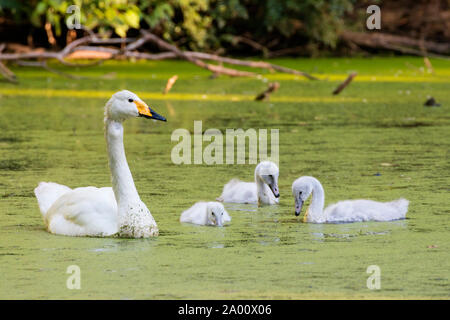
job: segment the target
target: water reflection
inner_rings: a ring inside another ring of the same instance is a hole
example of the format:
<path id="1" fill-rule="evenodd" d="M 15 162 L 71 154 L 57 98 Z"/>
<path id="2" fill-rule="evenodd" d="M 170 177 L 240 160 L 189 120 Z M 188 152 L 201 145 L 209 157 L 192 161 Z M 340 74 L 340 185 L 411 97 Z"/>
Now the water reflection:
<path id="1" fill-rule="evenodd" d="M 408 224 L 407 220 L 396 220 L 398 221 L 382 222 L 362 222 L 342 224 L 308 224 L 308 230 L 312 240 L 319 241 L 323 241 L 340 239 L 344 239 L 346 240 L 362 236 L 379 235 L 381 236 L 390 234 L 395 231 L 405 229 L 407 228 Z"/>
<path id="2" fill-rule="evenodd" d="M 239 211 L 243 213 L 254 213 L 258 212 L 258 206 L 255 204 L 243 204 L 229 203 L 225 203 L 224 205 L 227 210 L 234 211 Z"/>
<path id="3" fill-rule="evenodd" d="M 112 238 L 102 238 L 98 239 L 101 245 L 97 242 L 91 244 L 95 244 L 95 247 L 91 247 L 87 249 L 87 251 L 94 252 L 109 252 L 132 251 L 145 251 L 151 248 L 156 246 L 158 242 L 158 238 L 140 239 L 134 239 Z"/>

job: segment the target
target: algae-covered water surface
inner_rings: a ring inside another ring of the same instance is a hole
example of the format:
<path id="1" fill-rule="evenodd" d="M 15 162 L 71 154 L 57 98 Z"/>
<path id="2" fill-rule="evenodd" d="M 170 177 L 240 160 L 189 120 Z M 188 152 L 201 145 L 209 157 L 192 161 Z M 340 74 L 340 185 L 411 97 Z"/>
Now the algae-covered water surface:
<path id="1" fill-rule="evenodd" d="M 433 60 L 434 73 L 428 73 L 421 58 L 405 58 L 280 60 L 276 63 L 314 73 L 321 81 L 309 81 L 293 75 L 263 72 L 260 78 L 210 78 L 208 72 L 184 62 L 108 62 L 101 66 L 61 70 L 79 75 L 81 79 L 67 79 L 40 69 L 15 68 L 20 84 L 0 83 L 0 298 L 25 299 L 238 299 L 379 298 L 449 298 L 450 242 L 449 230 L 450 186 L 450 62 Z M 103 131 L 103 106 L 113 93 L 122 89 L 130 89 L 168 119 L 167 123 L 136 119 L 125 121 L 125 146 L 128 160 L 138 191 L 159 225 L 160 237 L 149 239 L 83 238 L 52 235 L 46 232 L 33 192 L 39 181 L 53 181 L 73 187 L 111 185 Z M 195 120 L 202 120 L 202 129 L 216 128 L 225 133 L 227 128 L 279 129 L 280 205 L 264 206 L 224 204 L 233 221 L 222 228 L 179 224 L 180 213 L 198 200 L 213 200 L 220 195 L 224 184 L 234 177 L 249 181 L 253 180 L 254 164 L 174 164 L 171 159 L 172 148 L 177 144 L 170 139 L 174 129 L 183 128 L 193 133 Z M 316 176 L 324 185 L 327 205 L 339 200 L 364 198 L 383 201 L 404 197 L 411 201 L 406 220 L 341 224 L 306 224 L 294 215 L 294 201 L 291 195 L 291 183 L 302 174 Z M 72 265 L 80 266 L 82 289 L 67 289 L 67 268 Z M 279 81 L 280 88 L 269 101 L 256 102 L 252 99 L 271 81 Z M 381 289 L 369 290 L 367 267 L 377 265 L 381 272 Z M 354 82 L 337 97 L 330 93 L 352 71 L 359 72 Z M 175 74 L 180 77 L 169 94 L 161 94 L 168 78 Z M 430 95 L 442 105 L 428 108 L 423 105 Z"/>

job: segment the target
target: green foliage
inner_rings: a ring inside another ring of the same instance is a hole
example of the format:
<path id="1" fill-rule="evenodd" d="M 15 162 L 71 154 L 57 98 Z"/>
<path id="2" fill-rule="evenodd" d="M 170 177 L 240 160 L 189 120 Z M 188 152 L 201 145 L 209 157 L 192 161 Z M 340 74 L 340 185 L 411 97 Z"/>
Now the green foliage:
<path id="1" fill-rule="evenodd" d="M 89 29 L 101 32 L 113 31 L 121 37 L 125 37 L 129 30 L 149 27 L 169 41 L 176 41 L 179 45 L 195 49 L 214 49 L 225 45 L 232 40 L 234 36 L 245 34 L 257 42 L 264 43 L 277 38 L 280 42 L 297 44 L 302 41 L 333 47 L 336 43 L 337 33 L 342 27 L 345 13 L 353 9 L 354 0 L 180 0 L 34 0 L 21 2 L 19 6 L 16 1 L 2 0 L 0 7 L 0 12 L 7 11 L 17 18 L 27 16 L 34 26 L 41 26 L 48 21 L 54 28 L 56 35 L 60 35 L 68 15 L 66 12 L 68 7 L 73 4 L 78 5 L 81 9 L 81 24 Z"/>
<path id="2" fill-rule="evenodd" d="M 113 29 L 118 36 L 125 37 L 129 28 L 139 28 L 140 25 L 141 13 L 136 1 L 112 0 L 79 0 L 75 2 L 81 3 L 81 23 L 91 30 L 98 28 L 100 32 L 105 32 L 109 29 Z"/>
<path id="3" fill-rule="evenodd" d="M 202 48 L 207 46 L 206 41 L 209 36 L 212 18 L 209 13 L 210 7 L 210 0 L 145 0 L 140 2 L 139 8 L 141 9 L 143 20 L 152 28 L 159 29 L 163 37 L 167 40 L 173 40 L 179 38 L 187 37 L 187 41 L 191 48 Z"/>
<path id="4" fill-rule="evenodd" d="M 115 33 L 121 37 L 125 37 L 127 32 L 131 28 L 139 28 L 140 24 L 141 13 L 136 4 L 137 1 L 111 0 L 41 0 L 36 5 L 31 15 L 31 22 L 36 26 L 40 26 L 45 22 L 49 22 L 55 29 L 57 35 L 61 34 L 62 24 L 69 15 L 66 8 L 74 4 L 80 7 L 80 21 L 87 29 L 99 29 L 100 32 L 104 32 L 109 29 L 113 29 Z"/>
<path id="5" fill-rule="evenodd" d="M 239 35 L 245 32 L 249 34 L 257 41 L 261 39 L 279 38 L 293 42 L 301 38 L 306 39 L 311 42 L 318 42 L 332 47 L 336 44 L 338 31 L 343 27 L 345 13 L 352 10 L 355 0 L 287 0 L 283 1 L 275 0 L 219 0 L 210 2 L 217 8 L 212 11 L 216 28 L 226 30 L 226 34 Z"/>

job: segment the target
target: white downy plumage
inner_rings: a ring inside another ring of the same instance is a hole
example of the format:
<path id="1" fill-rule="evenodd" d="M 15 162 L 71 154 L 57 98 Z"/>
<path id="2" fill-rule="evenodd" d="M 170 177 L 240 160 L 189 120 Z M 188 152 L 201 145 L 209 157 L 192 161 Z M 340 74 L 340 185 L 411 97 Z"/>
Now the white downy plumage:
<path id="1" fill-rule="evenodd" d="M 222 194 L 217 200 L 222 202 L 233 203 L 269 204 L 270 205 L 277 204 L 279 201 L 278 179 L 279 173 L 279 169 L 275 163 L 268 161 L 262 161 L 256 166 L 254 176 L 255 174 L 255 182 L 244 182 L 237 179 L 233 179 L 224 186 Z"/>
<path id="2" fill-rule="evenodd" d="M 309 197 L 312 193 L 312 198 L 311 203 L 303 219 L 304 222 L 321 223 L 341 223 L 367 221 L 389 221 L 393 220 L 404 219 L 408 210 L 409 201 L 403 198 L 389 202 L 378 202 L 370 200 L 347 200 L 338 202 L 328 206 L 324 211 L 324 203 L 325 199 L 324 190 L 321 184 L 316 178 L 305 176 L 295 180 L 292 186 L 292 190 L 295 201 L 295 213 L 297 216 L 300 214 L 303 204 Z"/>
<path id="3" fill-rule="evenodd" d="M 231 218 L 226 210 L 222 204 L 218 202 L 197 202 L 190 208 L 186 210 L 181 214 L 180 218 L 180 222 L 196 224 L 201 225 L 208 225 L 223 226 L 224 223 L 231 221 Z"/>

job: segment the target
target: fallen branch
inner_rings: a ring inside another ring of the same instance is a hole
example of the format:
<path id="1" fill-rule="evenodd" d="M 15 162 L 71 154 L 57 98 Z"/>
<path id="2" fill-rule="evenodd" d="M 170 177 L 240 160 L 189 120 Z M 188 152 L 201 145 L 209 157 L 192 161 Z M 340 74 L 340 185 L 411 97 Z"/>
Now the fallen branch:
<path id="1" fill-rule="evenodd" d="M 86 77 L 78 76 L 63 72 L 48 66 L 47 61 L 20 61 L 20 60 L 16 62 L 18 65 L 25 66 L 37 67 L 41 67 L 48 71 L 67 78 L 79 80 L 80 79 L 86 79 Z"/>
<path id="2" fill-rule="evenodd" d="M 312 80 L 318 79 L 304 72 L 277 65 L 262 61 L 247 61 L 219 56 L 219 55 L 188 51 L 183 51 L 148 31 L 142 30 L 140 38 L 124 38 L 102 39 L 90 31 L 88 35 L 70 42 L 67 46 L 60 51 L 56 52 L 50 51 L 38 51 L 7 53 L 0 53 L 0 64 L 4 61 L 47 60 L 52 58 L 67 66 L 91 66 L 99 64 L 108 59 L 114 59 L 122 56 L 130 58 L 153 60 L 157 60 L 179 58 L 190 62 L 211 72 L 216 76 L 222 74 L 234 77 L 254 77 L 258 74 L 251 72 L 238 70 L 222 66 L 222 63 L 249 67 L 266 69 L 303 76 Z M 66 60 L 78 52 L 83 50 L 90 51 L 96 51 L 106 53 L 101 58 L 91 63 L 74 63 Z M 151 42 L 155 44 L 165 52 L 154 54 L 135 51 L 147 42 Z M 13 78 L 14 74 L 2 64 L 0 72 L 6 77 Z M 103 45 L 105 44 L 127 44 L 121 48 L 108 48 L 94 45 Z M 34 66 L 40 66 L 56 73 L 62 73 L 59 71 L 48 67 L 48 64 L 34 64 Z M 204 60 L 219 62 L 220 64 L 216 65 L 205 62 Z"/>
<path id="3" fill-rule="evenodd" d="M 2 74 L 4 78 L 8 81 L 13 83 L 17 83 L 17 79 L 14 73 L 10 70 L 1 62 L 0 63 L 0 74 Z"/>
<path id="4" fill-rule="evenodd" d="M 358 73 L 354 72 L 350 74 L 345 81 L 338 86 L 333 92 L 334 95 L 336 95 L 338 94 L 350 84 L 354 77 L 356 77 L 357 74 Z"/>
<path id="5" fill-rule="evenodd" d="M 275 51 L 271 51 L 268 55 L 269 58 L 274 58 L 289 55 L 295 54 L 299 54 L 305 52 L 305 48 L 300 46 L 295 47 L 280 49 Z"/>
<path id="6" fill-rule="evenodd" d="M 135 50 L 143 45 L 148 41 L 151 41 L 172 53 L 174 57 L 180 57 L 189 60 L 189 58 L 214 61 L 231 64 L 255 68 L 259 68 L 279 71 L 280 72 L 293 74 L 303 76 L 311 80 L 318 80 L 318 78 L 312 76 L 305 72 L 300 71 L 277 65 L 262 61 L 247 61 L 224 57 L 217 55 L 199 52 L 187 51 L 183 51 L 183 52 L 174 46 L 169 44 L 160 38 L 149 32 L 144 30 L 142 30 L 143 37 L 130 44 L 125 48 L 125 52 Z M 152 55 L 147 57 L 153 60 L 161 57 Z M 161 56 L 162 60 L 167 58 L 170 56 Z M 220 73 L 222 72 L 217 72 L 213 71 L 213 73 Z M 241 36 L 240 39 L 244 39 Z M 141 57 L 146 57 L 145 55 Z"/>
<path id="7" fill-rule="evenodd" d="M 319 79 L 305 72 L 262 61 L 248 61 L 224 57 L 212 54 L 190 51 L 184 51 L 184 54 L 195 59 L 215 61 L 229 64 L 255 68 L 274 70 L 285 73 L 303 76 L 311 80 L 317 80 Z M 178 57 L 176 53 L 172 52 L 165 52 L 154 54 L 132 51 L 126 51 L 121 54 L 127 57 L 131 57 L 139 59 L 154 60 L 174 59 Z M 90 46 L 80 46 L 76 50 L 81 50 L 105 52 L 118 55 L 121 51 L 119 49 Z"/>
<path id="8" fill-rule="evenodd" d="M 114 39 L 100 39 L 95 36 L 85 36 L 74 41 L 67 45 L 65 48 L 58 52 L 40 51 L 36 51 L 16 53 L 0 53 L 0 61 L 9 60 L 18 60 L 41 59 L 56 59 L 61 63 L 65 65 L 72 66 L 89 66 L 94 65 L 99 63 L 95 62 L 91 64 L 81 64 L 71 63 L 65 60 L 65 59 L 70 53 L 74 51 L 76 47 L 85 44 L 111 44 L 124 43 L 129 42 L 135 39 L 124 38 Z"/>
<path id="9" fill-rule="evenodd" d="M 239 43 L 243 43 L 258 51 L 260 51 L 262 52 L 264 57 L 268 57 L 270 53 L 269 49 L 266 47 L 251 39 L 245 37 L 239 36 L 234 36 L 232 40 L 232 43 L 236 44 Z"/>
<path id="10" fill-rule="evenodd" d="M 15 74 L 10 70 L 1 62 L 0 63 L 0 72 L 6 80 L 13 83 L 17 83 L 17 80 Z M 0 54 L 4 49 L 6 44 L 2 43 L 0 45 Z"/>
<path id="11" fill-rule="evenodd" d="M 197 52 L 192 52 L 188 51 L 186 54 L 196 58 L 201 59 L 221 62 L 230 64 L 263 69 L 275 70 L 280 72 L 303 76 L 311 80 L 319 80 L 317 78 L 308 74 L 308 73 L 285 67 L 262 61 L 248 61 L 230 58 L 205 53 Z"/>
<path id="12" fill-rule="evenodd" d="M 172 52 L 176 54 L 179 58 L 184 59 L 200 67 L 208 70 L 214 73 L 224 74 L 231 76 L 238 76 L 249 77 L 256 76 L 256 74 L 250 72 L 240 71 L 233 69 L 226 68 L 221 66 L 212 65 L 204 62 L 204 61 L 194 58 L 188 55 L 184 52 L 179 49 L 175 46 L 170 44 L 153 34 L 145 30 L 141 30 L 143 37 L 150 41 L 155 43 L 161 48 Z"/>
<path id="13" fill-rule="evenodd" d="M 340 38 L 348 42 L 352 42 L 360 46 L 364 46 L 372 48 L 379 48 L 397 51 L 420 56 L 424 56 L 424 50 L 428 51 L 428 57 L 445 58 L 449 59 L 445 55 L 450 54 L 450 43 L 440 43 L 429 41 L 423 41 L 423 40 L 377 32 L 375 33 L 367 33 L 359 32 L 345 31 L 340 34 Z"/>

